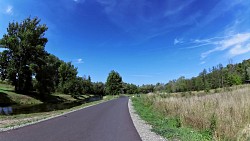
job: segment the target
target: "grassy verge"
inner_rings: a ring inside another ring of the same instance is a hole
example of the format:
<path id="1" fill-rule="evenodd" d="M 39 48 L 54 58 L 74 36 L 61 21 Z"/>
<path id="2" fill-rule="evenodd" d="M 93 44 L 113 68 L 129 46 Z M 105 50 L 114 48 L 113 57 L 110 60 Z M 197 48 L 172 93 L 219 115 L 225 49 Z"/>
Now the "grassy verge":
<path id="1" fill-rule="evenodd" d="M 195 141 L 204 141 L 211 140 L 212 138 L 210 134 L 209 136 L 209 132 L 203 131 L 205 132 L 198 131 L 190 128 L 184 127 L 183 128 L 181 124 L 179 118 L 169 117 L 167 117 L 163 114 L 155 110 L 154 109 L 150 103 L 145 99 L 145 96 L 143 96 L 139 98 L 132 98 L 133 106 L 134 106 L 136 111 L 140 116 L 141 118 L 151 125 L 152 125 L 153 129 L 152 130 L 158 134 L 168 139 L 172 140 L 176 140 Z"/>
<path id="2" fill-rule="evenodd" d="M 226 90 L 214 90 L 214 93 L 212 92 L 205 94 L 188 93 L 184 94 L 182 93 L 174 94 L 150 94 L 143 97 L 134 102 L 137 103 L 141 103 L 138 107 L 143 106 L 152 111 L 145 112 L 147 117 L 147 113 L 160 113 L 163 118 L 155 118 L 155 120 L 163 119 L 162 122 L 164 122 L 164 116 L 169 124 L 172 122 L 171 120 L 177 121 L 177 125 L 181 127 L 180 130 L 184 127 L 190 127 L 196 130 L 200 133 L 205 136 L 205 139 L 222 140 L 236 140 L 241 141 L 250 140 L 250 94 L 250 85 L 244 85 L 240 86 L 227 88 Z M 164 133 L 163 136 L 168 136 L 169 133 Z M 162 123 L 159 128 L 165 126 Z M 210 135 L 210 138 L 207 138 L 206 134 Z M 160 133 L 158 129 L 155 130 Z M 200 131 L 207 131 L 205 132 L 199 132 Z M 187 140 L 186 136 L 184 140 Z M 179 135 L 184 136 L 186 135 Z"/>

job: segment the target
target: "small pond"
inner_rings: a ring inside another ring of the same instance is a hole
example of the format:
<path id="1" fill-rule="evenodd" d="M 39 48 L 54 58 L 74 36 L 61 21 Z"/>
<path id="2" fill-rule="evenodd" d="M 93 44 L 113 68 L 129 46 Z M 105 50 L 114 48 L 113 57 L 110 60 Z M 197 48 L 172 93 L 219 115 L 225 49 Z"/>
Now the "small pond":
<path id="1" fill-rule="evenodd" d="M 92 97 L 84 100 L 72 102 L 56 103 L 58 104 L 49 103 L 45 103 L 36 105 L 28 106 L 8 105 L 0 105 L 0 115 L 9 115 L 26 114 L 33 113 L 46 112 L 58 110 L 68 109 L 73 107 L 78 106 L 85 103 L 101 100 L 103 98 L 97 97 Z"/>

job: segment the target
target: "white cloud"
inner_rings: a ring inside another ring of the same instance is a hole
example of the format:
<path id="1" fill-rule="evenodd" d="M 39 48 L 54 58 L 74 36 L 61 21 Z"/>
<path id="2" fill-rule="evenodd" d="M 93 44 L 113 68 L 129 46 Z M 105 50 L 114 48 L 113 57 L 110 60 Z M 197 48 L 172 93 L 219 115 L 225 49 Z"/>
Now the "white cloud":
<path id="1" fill-rule="evenodd" d="M 227 40 L 223 41 L 222 40 L 222 45 L 223 47 L 221 48 L 222 50 L 234 45 L 240 44 L 245 42 L 249 40 L 250 38 L 250 33 L 247 33 L 243 34 L 238 34 L 235 36 Z"/>
<path id="2" fill-rule="evenodd" d="M 201 54 L 201 58 L 203 59 L 205 58 L 212 53 L 220 51 L 223 51 L 229 49 L 229 54 L 232 56 L 240 55 L 244 53 L 249 52 L 250 33 L 242 33 L 244 34 L 239 34 L 235 35 L 228 39 L 225 39 L 220 41 L 216 41 L 217 43 L 217 47 L 216 47 Z"/>
<path id="3" fill-rule="evenodd" d="M 9 5 L 10 6 L 7 6 L 6 10 L 5 8 L 5 13 L 11 15 L 13 14 L 13 6 Z"/>
<path id="4" fill-rule="evenodd" d="M 243 47 L 240 45 L 236 45 L 235 47 L 231 48 L 229 52 L 231 56 L 235 56 L 240 55 L 246 53 L 250 51 L 250 44 L 248 44 L 244 47 Z"/>
<path id="5" fill-rule="evenodd" d="M 77 60 L 73 63 L 81 64 L 84 63 L 83 59 L 79 58 L 80 59 L 75 59 Z"/>
<path id="6" fill-rule="evenodd" d="M 203 61 L 199 64 L 202 65 L 206 63 L 207 62 Z"/>
<path id="7" fill-rule="evenodd" d="M 183 39 L 179 39 L 175 38 L 174 41 L 174 45 L 183 43 Z"/>

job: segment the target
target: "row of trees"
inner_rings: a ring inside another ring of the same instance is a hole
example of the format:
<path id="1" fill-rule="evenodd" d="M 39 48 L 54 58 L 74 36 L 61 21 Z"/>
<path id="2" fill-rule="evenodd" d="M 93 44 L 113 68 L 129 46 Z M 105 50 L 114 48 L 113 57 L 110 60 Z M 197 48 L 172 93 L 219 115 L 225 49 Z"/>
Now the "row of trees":
<path id="1" fill-rule="evenodd" d="M 41 98 L 46 98 L 46 96 L 54 92 L 59 92 L 72 95 L 74 98 L 83 94 L 94 94 L 96 95 L 113 94 L 113 95 L 121 93 L 122 87 L 123 87 L 122 78 L 117 72 L 111 71 L 107 79 L 106 84 L 99 82 L 93 83 L 90 76 L 86 77 L 81 77 L 77 76 L 78 72 L 76 67 L 70 62 L 65 62 L 61 60 L 57 57 L 49 53 L 45 50 L 45 46 L 48 40 L 45 36 L 45 32 L 49 29 L 45 24 L 40 24 L 40 19 L 36 18 L 28 18 L 23 21 L 19 23 L 15 22 L 10 23 L 7 29 L 7 33 L 3 35 L 3 37 L 0 41 L 0 46 L 6 49 L 0 53 L 0 77 L 2 81 L 7 81 L 13 85 L 17 93 L 23 93 L 28 94 L 31 92 L 37 92 Z M 131 92 L 130 85 L 124 85 L 130 87 L 125 90 Z M 135 85 L 131 85 L 131 89 L 133 89 Z"/>
<path id="2" fill-rule="evenodd" d="M 172 80 L 170 81 L 166 84 L 158 84 L 161 85 L 160 89 L 156 89 L 160 87 L 156 87 L 155 91 L 179 92 L 194 91 L 198 91 L 203 90 L 208 91 L 211 89 L 221 88 L 226 87 L 230 87 L 230 86 L 243 84 L 249 81 L 250 77 L 250 60 L 245 60 L 241 63 L 235 64 L 230 63 L 225 67 L 221 64 L 218 65 L 213 67 L 207 71 L 205 68 L 197 77 L 192 77 L 191 79 L 187 79 L 183 76 L 179 78 L 176 80 Z"/>
<path id="3" fill-rule="evenodd" d="M 224 67 L 220 64 L 211 68 L 207 70 L 205 68 L 202 72 L 201 71 L 197 77 L 193 77 L 189 79 L 188 79 L 183 76 L 182 76 L 177 79 L 171 80 L 167 83 L 158 83 L 155 85 L 150 85 L 134 86 L 134 90 L 136 90 L 131 93 L 147 93 L 154 92 L 159 91 L 157 92 L 162 92 L 162 91 L 170 93 L 177 92 L 197 91 L 206 90 L 204 91 L 209 91 L 210 89 L 214 89 L 233 86 L 234 85 L 238 85 L 250 82 L 250 59 L 248 60 L 243 60 L 243 62 L 236 64 L 229 63 L 228 65 Z M 124 91 L 126 93 L 130 93 L 130 91 Z M 126 87 L 122 87 L 126 90 L 127 85 Z"/>

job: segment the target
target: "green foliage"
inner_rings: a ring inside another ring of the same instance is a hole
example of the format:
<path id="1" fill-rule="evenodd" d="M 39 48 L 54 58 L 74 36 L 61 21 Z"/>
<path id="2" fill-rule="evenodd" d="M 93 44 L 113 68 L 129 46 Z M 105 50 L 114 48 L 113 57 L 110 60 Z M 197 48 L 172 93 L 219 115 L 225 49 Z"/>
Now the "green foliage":
<path id="1" fill-rule="evenodd" d="M 136 85 L 133 84 L 123 83 L 123 93 L 128 94 L 134 94 L 138 93 L 138 89 Z"/>
<path id="2" fill-rule="evenodd" d="M 68 94 L 72 95 L 74 97 L 84 94 L 89 94 L 93 92 L 93 88 L 90 76 L 88 79 L 77 77 L 77 69 L 69 62 L 67 63 L 62 61 L 54 55 L 50 54 L 45 51 L 45 46 L 48 40 L 45 36 L 45 32 L 46 32 L 48 28 L 45 24 L 41 25 L 40 21 L 37 17 L 32 19 L 30 17 L 19 23 L 15 22 L 9 23 L 9 27 L 7 28 L 7 32 L 0 41 L 1 46 L 7 49 L 0 53 L 0 76 L 2 80 L 8 80 L 11 84 L 15 86 L 15 91 L 19 93 L 28 93 L 32 92 L 37 91 L 41 98 L 45 98 L 45 97 L 53 92 L 57 91 Z"/>
<path id="3" fill-rule="evenodd" d="M 139 93 L 144 93 L 145 94 L 149 93 L 154 92 L 154 85 L 143 85 L 139 87 Z"/>
<path id="4" fill-rule="evenodd" d="M 95 82 L 97 83 L 93 83 L 93 94 L 103 96 L 105 93 L 105 84 L 101 82 Z"/>
<path id="5" fill-rule="evenodd" d="M 205 68 L 197 77 L 193 77 L 190 79 L 186 79 L 183 77 L 178 78 L 180 79 L 175 80 L 171 80 L 166 84 L 165 85 L 165 91 L 169 93 L 179 92 L 196 91 L 200 91 L 204 90 L 207 94 L 211 89 L 216 89 L 220 88 L 231 87 L 229 86 L 244 84 L 245 81 L 249 81 L 250 77 L 250 58 L 249 60 L 245 60 L 241 63 L 237 64 L 229 64 L 225 67 L 222 66 L 222 64 L 212 67 L 212 69 L 209 69 L 209 73 Z M 157 85 L 154 85 L 155 89 L 156 89 Z"/>
<path id="6" fill-rule="evenodd" d="M 40 66 L 33 66 L 32 68 L 37 72 L 35 77 L 38 83 L 35 84 L 35 87 L 37 91 L 38 91 L 41 96 L 47 95 L 55 91 L 57 87 L 59 82 L 59 78 L 58 69 L 61 64 L 62 60 L 61 62 L 56 56 L 50 54 L 46 56 L 46 58 L 42 61 Z"/>
<path id="7" fill-rule="evenodd" d="M 7 66 L 5 66 L 1 69 L 7 69 L 7 78 L 15 87 L 15 91 L 21 93 L 28 92 L 32 90 L 32 74 L 37 72 L 32 72 L 31 65 L 39 65 L 39 62 L 44 59 L 46 55 L 46 51 L 44 49 L 46 44 L 48 40 L 44 36 L 48 28 L 44 25 L 40 25 L 40 20 L 37 18 L 32 19 L 28 18 L 21 22 L 22 23 L 14 22 L 10 23 L 7 29 L 7 34 L 4 34 L 2 40 L 1 38 L 1 43 L 4 47 L 8 49 L 7 53 L 8 59 L 5 58 L 4 60 L 9 60 Z"/>
<path id="8" fill-rule="evenodd" d="M 4 50 L 3 52 L 0 52 L 0 76 L 1 80 L 5 80 L 7 77 L 8 72 L 7 72 L 9 61 L 10 63 L 10 54 L 8 50 Z"/>
<path id="9" fill-rule="evenodd" d="M 82 78 L 78 77 L 78 78 L 70 80 L 71 81 L 66 81 L 65 85 L 64 86 L 64 92 L 65 94 L 69 94 L 73 97 L 78 97 L 84 93 L 82 93 L 83 91 L 83 83 Z"/>
<path id="10" fill-rule="evenodd" d="M 82 84 L 83 88 L 83 94 L 90 94 L 94 93 L 93 90 L 93 85 L 91 81 L 91 77 L 89 75 L 87 79 L 85 78 L 83 78 L 83 86 Z"/>
<path id="11" fill-rule="evenodd" d="M 227 78 L 227 84 L 230 86 L 234 85 L 238 85 L 242 84 L 242 81 L 240 76 L 236 74 L 229 74 Z"/>
<path id="12" fill-rule="evenodd" d="M 157 83 L 154 88 L 154 91 L 158 92 L 166 90 L 165 89 L 165 85 L 162 83 Z"/>
<path id="13" fill-rule="evenodd" d="M 71 64 L 71 62 L 66 63 L 64 62 L 63 62 L 58 69 L 59 81 L 59 88 L 58 88 L 60 92 L 67 94 L 73 93 L 72 92 L 72 88 L 69 88 L 74 85 L 75 84 L 73 84 L 77 76 L 76 77 L 77 73 L 77 68 L 73 67 L 75 66 Z"/>
<path id="14" fill-rule="evenodd" d="M 109 74 L 107 79 L 106 84 L 105 90 L 106 94 L 117 95 L 121 93 L 122 85 L 122 78 L 119 73 L 114 71 L 113 69 Z"/>

